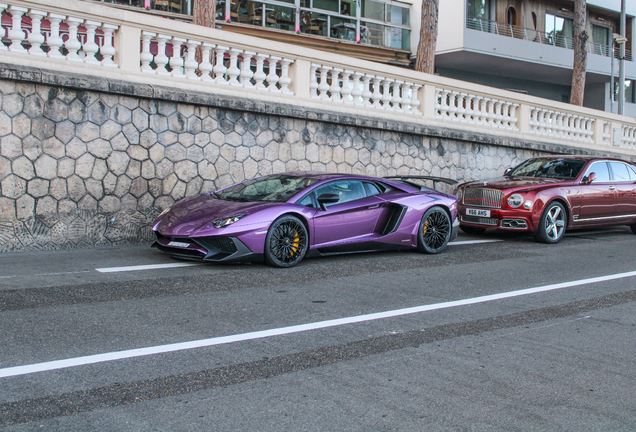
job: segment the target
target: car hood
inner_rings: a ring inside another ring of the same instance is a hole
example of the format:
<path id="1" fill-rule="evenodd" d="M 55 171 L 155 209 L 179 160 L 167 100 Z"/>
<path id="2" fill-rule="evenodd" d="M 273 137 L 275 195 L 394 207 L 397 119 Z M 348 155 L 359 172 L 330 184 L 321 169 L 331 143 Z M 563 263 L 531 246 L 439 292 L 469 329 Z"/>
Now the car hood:
<path id="1" fill-rule="evenodd" d="M 568 181 L 548 178 L 526 177 L 511 177 L 504 176 L 481 181 L 476 181 L 465 183 L 463 186 L 473 188 L 477 187 L 480 188 L 487 188 L 504 190 L 505 189 L 519 189 L 537 187 L 548 185 L 554 185 L 559 183 L 570 182 Z"/>
<path id="2" fill-rule="evenodd" d="M 181 201 L 173 206 L 167 213 L 157 220 L 155 230 L 165 236 L 187 236 L 194 235 L 199 229 L 209 227 L 214 220 L 221 218 L 234 216 L 244 214 L 252 214 L 262 209 L 281 204 L 276 202 L 243 202 L 227 201 L 218 199 L 212 195 L 204 194 L 206 195 L 198 195 Z"/>

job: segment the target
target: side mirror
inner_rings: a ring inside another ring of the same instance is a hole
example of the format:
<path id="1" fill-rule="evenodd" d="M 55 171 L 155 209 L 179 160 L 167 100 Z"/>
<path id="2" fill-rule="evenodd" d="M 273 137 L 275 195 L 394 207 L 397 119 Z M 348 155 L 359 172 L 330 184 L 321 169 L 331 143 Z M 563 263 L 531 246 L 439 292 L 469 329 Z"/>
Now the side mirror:
<path id="1" fill-rule="evenodd" d="M 586 176 L 582 179 L 582 184 L 588 185 L 590 184 L 597 179 L 597 177 L 595 173 L 593 172 Z"/>
<path id="2" fill-rule="evenodd" d="M 506 175 L 513 170 L 511 169 L 513 168 L 508 168 L 504 171 L 504 175 Z"/>
<path id="3" fill-rule="evenodd" d="M 320 206 L 323 211 L 326 210 L 326 205 L 329 204 L 333 204 L 337 203 L 340 199 L 339 195 L 338 194 L 330 193 L 326 193 L 321 195 L 317 198 L 317 200 Z"/>

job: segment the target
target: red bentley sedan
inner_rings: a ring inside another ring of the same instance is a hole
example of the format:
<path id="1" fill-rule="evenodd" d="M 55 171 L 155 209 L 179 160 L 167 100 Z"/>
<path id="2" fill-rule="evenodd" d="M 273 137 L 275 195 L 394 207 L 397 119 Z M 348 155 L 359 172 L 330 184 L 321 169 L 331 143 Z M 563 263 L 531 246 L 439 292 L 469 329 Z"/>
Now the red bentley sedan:
<path id="1" fill-rule="evenodd" d="M 525 161 L 516 167 L 506 171 L 503 177 L 460 184 L 455 191 L 459 201 L 458 210 L 461 230 L 468 233 L 481 233 L 488 229 L 513 230 L 532 232 L 537 241 L 547 243 L 557 243 L 568 229 L 613 225 L 630 225 L 632 232 L 636 233 L 636 165 L 617 159 L 577 156 L 559 156 L 536 157 Z"/>

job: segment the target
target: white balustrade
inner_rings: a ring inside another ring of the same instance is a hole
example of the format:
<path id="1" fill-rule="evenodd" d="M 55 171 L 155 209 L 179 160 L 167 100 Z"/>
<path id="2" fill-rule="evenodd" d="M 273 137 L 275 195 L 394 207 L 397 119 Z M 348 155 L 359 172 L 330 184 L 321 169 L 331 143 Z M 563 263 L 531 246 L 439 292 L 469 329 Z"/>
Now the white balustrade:
<path id="1" fill-rule="evenodd" d="M 43 18 L 47 16 L 47 12 L 35 10 L 30 10 L 28 14 L 30 16 L 32 23 L 31 27 L 31 31 L 27 39 L 31 46 L 28 52 L 32 55 L 42 56 L 46 56 L 46 53 L 42 50 L 41 45 L 45 42 L 45 37 L 41 29 L 41 22 Z"/>
<path id="2" fill-rule="evenodd" d="M 216 45 L 207 43 L 201 43 L 201 50 L 202 62 L 198 65 L 198 69 L 201 74 L 200 79 L 206 82 L 213 82 L 213 77 L 212 79 L 211 72 L 213 71 L 213 67 L 211 59 L 212 51 Z"/>
<path id="3" fill-rule="evenodd" d="M 86 29 L 86 40 L 82 48 L 85 54 L 84 61 L 85 63 L 95 65 L 99 65 L 102 63 L 96 58 L 95 54 L 99 51 L 99 45 L 95 42 L 96 38 L 96 32 L 97 28 L 103 24 L 99 22 L 91 21 L 88 20 L 83 24 Z"/>
<path id="4" fill-rule="evenodd" d="M 604 145 L 611 145 L 611 123 L 609 122 L 603 122 L 602 139 L 603 146 Z"/>
<path id="5" fill-rule="evenodd" d="M 636 126 L 628 126 L 622 125 L 622 139 L 621 146 L 623 147 L 636 148 Z"/>
<path id="6" fill-rule="evenodd" d="M 453 90 L 437 88 L 435 108 L 437 118 L 465 123 L 473 124 L 495 128 L 513 130 L 518 130 L 518 119 L 516 115 L 519 104 L 495 99 L 492 99 Z M 412 108 L 414 112 L 420 112 L 417 108 L 421 103 L 415 95 L 412 99 L 415 107 Z M 537 121 L 536 118 L 529 120 L 531 124 Z"/>
<path id="7" fill-rule="evenodd" d="M 12 42 L 9 47 L 9 51 L 24 53 L 28 51 L 22 46 L 22 41 L 26 40 L 25 32 L 22 28 L 22 16 L 29 11 L 25 8 L 16 6 L 10 6 L 8 10 L 12 16 L 12 26 L 8 33 L 8 35 Z"/>
<path id="8" fill-rule="evenodd" d="M 594 120 L 592 119 L 568 113 L 558 112 L 538 107 L 530 107 L 529 132 L 556 138 L 580 141 L 593 142 L 593 126 Z"/>
<path id="9" fill-rule="evenodd" d="M 343 69 L 334 68 L 330 73 L 331 81 L 331 85 L 329 89 L 331 96 L 330 100 L 334 102 L 341 103 L 343 102 L 341 98 L 341 90 L 339 82 L 339 77 L 343 70 Z"/>

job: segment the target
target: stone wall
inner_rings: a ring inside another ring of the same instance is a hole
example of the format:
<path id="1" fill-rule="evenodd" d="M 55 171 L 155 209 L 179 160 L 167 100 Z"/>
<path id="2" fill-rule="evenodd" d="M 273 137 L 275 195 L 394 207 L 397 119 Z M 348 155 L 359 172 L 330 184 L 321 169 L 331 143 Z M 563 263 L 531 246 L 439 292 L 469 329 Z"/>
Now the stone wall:
<path id="1" fill-rule="evenodd" d="M 378 122 L 348 116 L 303 111 L 296 108 L 260 106 L 249 101 L 226 100 L 167 89 L 153 89 L 159 96 L 147 97 L 147 90 L 119 84 L 117 92 L 92 91 L 101 87 L 79 79 L 77 88 L 71 88 L 72 78 L 64 77 L 66 85 L 47 84 L 31 80 L 0 79 L 0 251 L 109 246 L 152 241 L 151 223 L 159 212 L 185 196 L 211 191 L 254 176 L 286 171 L 303 170 L 362 173 L 379 176 L 402 174 L 436 175 L 464 181 L 499 175 L 504 169 L 532 156 L 546 152 L 567 152 L 565 148 L 490 138 L 486 136 L 464 136 L 442 128 L 434 130 L 404 122 Z"/>

